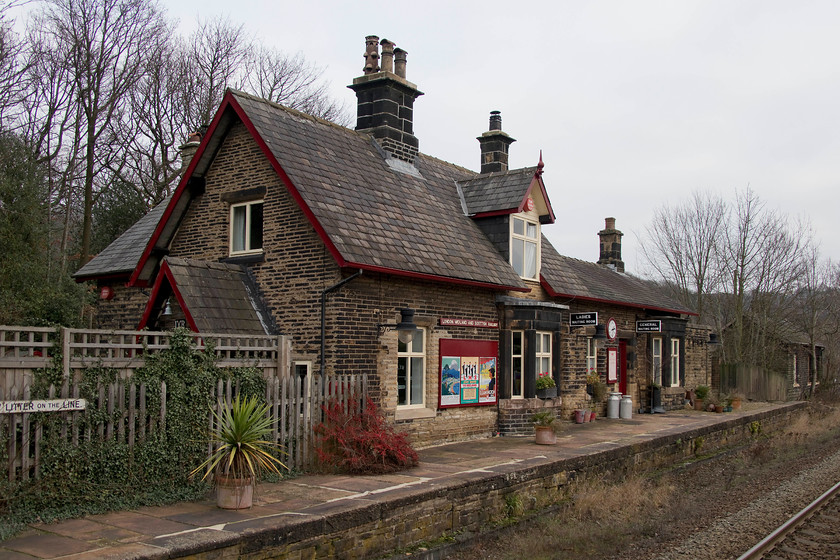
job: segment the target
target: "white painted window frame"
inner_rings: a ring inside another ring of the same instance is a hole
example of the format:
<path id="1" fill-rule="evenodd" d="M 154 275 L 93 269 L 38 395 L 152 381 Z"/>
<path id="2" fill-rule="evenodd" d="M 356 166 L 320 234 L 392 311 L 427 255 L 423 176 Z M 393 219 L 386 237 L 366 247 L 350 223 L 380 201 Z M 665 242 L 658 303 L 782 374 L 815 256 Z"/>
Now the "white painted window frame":
<path id="1" fill-rule="evenodd" d="M 680 387 L 680 338 L 671 338 L 671 387 Z"/>
<path id="2" fill-rule="evenodd" d="M 399 350 L 403 343 L 397 341 L 398 349 L 397 354 L 398 364 L 400 359 L 406 359 L 406 400 L 405 404 L 399 404 L 399 386 L 397 389 L 397 409 L 414 409 L 425 408 L 426 404 L 426 398 L 427 378 L 426 371 L 427 367 L 426 346 L 426 328 L 419 327 L 412 340 L 412 342 L 405 345 L 405 350 Z M 422 366 L 420 367 L 421 385 L 421 401 L 417 403 L 412 403 L 412 379 L 415 372 L 412 363 L 415 358 L 422 358 Z M 421 350 L 417 351 L 412 349 L 417 338 L 420 337 L 421 345 Z M 397 377 L 397 382 L 399 385 L 399 377 Z"/>
<path id="3" fill-rule="evenodd" d="M 651 341 L 651 357 L 652 379 L 654 384 L 662 385 L 662 357 L 663 341 L 662 337 L 654 337 Z"/>
<path id="4" fill-rule="evenodd" d="M 511 265 L 520 277 L 530 280 L 538 280 L 541 267 L 541 230 L 539 221 L 525 216 L 521 214 L 517 215 L 512 215 L 510 221 L 510 245 L 509 249 Z M 528 244 L 533 244 L 535 252 L 535 269 L 534 276 L 525 276 L 525 247 Z M 514 254 L 513 245 L 515 240 L 521 240 L 523 243 L 522 262 L 518 263 L 522 270 L 517 270 L 517 263 L 514 262 Z M 523 234 L 514 233 L 517 220 L 523 222 Z M 535 236 L 531 237 L 527 235 L 529 225 L 534 227 Z"/>
<path id="5" fill-rule="evenodd" d="M 252 208 L 257 205 L 263 206 L 263 238 L 264 236 L 264 225 L 265 221 L 264 210 L 264 201 L 260 199 L 258 200 L 253 200 L 241 203 L 231 204 L 229 212 L 229 254 L 233 256 L 259 254 L 263 252 L 264 239 L 260 239 L 260 248 L 252 248 L 253 241 L 250 237 Z M 244 237 L 243 244 L 245 249 L 238 251 L 234 250 L 234 239 L 236 235 L 234 225 L 234 217 L 236 209 L 245 207 L 245 218 Z"/>

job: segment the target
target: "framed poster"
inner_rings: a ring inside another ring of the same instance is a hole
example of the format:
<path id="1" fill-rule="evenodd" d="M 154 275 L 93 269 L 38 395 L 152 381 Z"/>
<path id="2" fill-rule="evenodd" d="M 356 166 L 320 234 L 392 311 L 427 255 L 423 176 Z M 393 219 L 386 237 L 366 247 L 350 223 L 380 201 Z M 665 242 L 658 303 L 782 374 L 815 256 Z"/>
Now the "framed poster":
<path id="1" fill-rule="evenodd" d="M 440 339 L 440 379 L 439 408 L 463 406 L 475 406 L 496 404 L 498 398 L 496 388 L 496 377 L 498 357 L 498 341 L 490 341 L 450 339 Z"/>
<path id="2" fill-rule="evenodd" d="M 608 348 L 607 359 L 607 383 L 615 383 L 618 381 L 617 366 L 617 348 Z"/>

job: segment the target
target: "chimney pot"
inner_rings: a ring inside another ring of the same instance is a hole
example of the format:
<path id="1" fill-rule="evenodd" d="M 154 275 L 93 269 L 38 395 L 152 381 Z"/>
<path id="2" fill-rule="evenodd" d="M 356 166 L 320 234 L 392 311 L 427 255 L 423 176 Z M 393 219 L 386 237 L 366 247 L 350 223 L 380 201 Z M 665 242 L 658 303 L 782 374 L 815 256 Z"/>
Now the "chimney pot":
<path id="1" fill-rule="evenodd" d="M 402 78 L 406 78 L 406 67 L 407 51 L 399 48 L 394 48 L 395 64 L 395 69 L 394 71 L 396 75 Z"/>
<path id="2" fill-rule="evenodd" d="M 370 74 L 378 72 L 380 70 L 379 65 L 379 37 L 372 35 L 370 36 L 366 36 L 366 50 L 364 55 L 365 61 L 365 65 L 363 69 L 364 74 Z"/>
<path id="3" fill-rule="evenodd" d="M 501 117 L 500 111 L 496 110 L 490 112 L 489 126 L 489 130 L 502 130 Z"/>
<path id="4" fill-rule="evenodd" d="M 383 38 L 380 44 L 382 48 L 381 59 L 381 70 L 384 72 L 394 72 L 394 51 L 395 43 Z"/>
<path id="5" fill-rule="evenodd" d="M 605 229 L 610 230 L 615 229 L 615 227 L 616 219 L 613 217 L 609 217 L 605 219 Z"/>
<path id="6" fill-rule="evenodd" d="M 179 146 L 180 155 L 182 160 L 180 172 L 181 176 L 185 173 L 198 149 L 202 136 L 202 132 L 194 132 L 189 134 L 187 140 L 183 145 Z"/>

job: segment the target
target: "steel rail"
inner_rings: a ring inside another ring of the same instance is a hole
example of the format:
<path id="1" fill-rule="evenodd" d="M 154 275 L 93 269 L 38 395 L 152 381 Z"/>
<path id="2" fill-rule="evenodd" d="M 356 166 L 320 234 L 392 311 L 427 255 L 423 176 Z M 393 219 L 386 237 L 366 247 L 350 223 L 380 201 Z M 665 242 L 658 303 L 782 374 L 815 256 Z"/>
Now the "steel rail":
<path id="1" fill-rule="evenodd" d="M 776 529 L 761 541 L 739 557 L 737 560 L 755 560 L 760 558 L 777 545 L 790 533 L 802 524 L 827 502 L 840 492 L 840 481 L 832 487 L 798 513 L 792 517 L 782 525 Z"/>

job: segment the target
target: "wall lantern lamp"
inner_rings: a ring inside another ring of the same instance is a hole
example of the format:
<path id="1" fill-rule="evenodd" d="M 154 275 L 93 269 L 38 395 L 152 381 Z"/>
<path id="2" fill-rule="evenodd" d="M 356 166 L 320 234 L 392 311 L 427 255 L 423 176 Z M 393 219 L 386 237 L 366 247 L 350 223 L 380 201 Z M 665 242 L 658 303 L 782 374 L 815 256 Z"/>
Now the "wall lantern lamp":
<path id="1" fill-rule="evenodd" d="M 596 344 L 597 348 L 604 348 L 606 345 L 607 338 L 605 325 L 601 324 L 597 324 L 595 327 L 595 333 L 592 337 Z"/>
<path id="2" fill-rule="evenodd" d="M 399 323 L 393 324 L 379 324 L 380 333 L 384 334 L 393 330 L 397 331 L 399 341 L 405 344 L 409 344 L 413 339 L 414 335 L 420 330 L 414 322 L 414 318 L 415 310 L 410 308 L 400 309 L 401 319 Z"/>
<path id="3" fill-rule="evenodd" d="M 721 344 L 720 340 L 718 337 L 717 333 L 711 332 L 710 332 L 709 336 L 708 345 L 714 348 L 720 346 Z"/>

